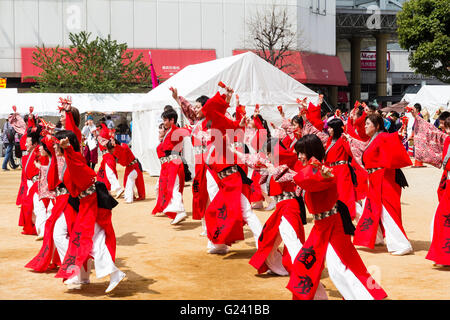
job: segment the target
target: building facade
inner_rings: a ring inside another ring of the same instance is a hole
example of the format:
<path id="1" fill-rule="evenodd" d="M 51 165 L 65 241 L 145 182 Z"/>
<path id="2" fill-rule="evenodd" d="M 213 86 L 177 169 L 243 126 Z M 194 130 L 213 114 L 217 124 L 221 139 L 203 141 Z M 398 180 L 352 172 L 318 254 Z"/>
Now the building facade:
<path id="1" fill-rule="evenodd" d="M 44 45 L 48 47 L 66 47 L 70 44 L 69 33 L 87 31 L 92 33 L 92 39 L 97 36 L 104 37 L 110 34 L 112 38 L 120 43 L 127 43 L 129 48 L 144 49 L 214 49 L 217 58 L 229 56 L 237 49 L 246 49 L 251 47 L 247 23 L 258 12 L 265 12 L 273 3 L 279 8 L 286 8 L 294 31 L 298 34 L 297 49 L 314 53 L 334 56 L 336 52 L 335 25 L 335 0 L 277 0 L 273 1 L 261 0 L 0 0 L 0 77 L 15 78 L 21 77 L 24 62 L 21 54 L 22 48 L 31 48 Z"/>

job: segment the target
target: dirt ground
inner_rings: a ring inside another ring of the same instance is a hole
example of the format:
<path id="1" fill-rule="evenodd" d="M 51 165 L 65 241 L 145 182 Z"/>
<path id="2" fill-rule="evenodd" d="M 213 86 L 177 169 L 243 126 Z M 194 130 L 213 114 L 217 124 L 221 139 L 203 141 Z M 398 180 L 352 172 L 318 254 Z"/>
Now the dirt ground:
<path id="1" fill-rule="evenodd" d="M 184 201 L 189 218 L 178 226 L 170 226 L 170 218 L 150 215 L 155 203 L 154 186 L 157 178 L 145 174 L 147 199 L 130 205 L 120 200 L 120 204 L 113 210 L 113 222 L 117 239 L 116 265 L 127 274 L 127 278 L 109 295 L 104 294 L 110 278 L 96 279 L 94 270 L 91 275 L 91 283 L 80 290 L 68 291 L 60 279 L 54 278 L 55 272 L 35 273 L 23 266 L 37 254 L 42 242 L 35 241 L 35 236 L 23 236 L 18 225 L 19 209 L 15 204 L 20 178 L 20 170 L 1 172 L 0 181 L 0 268 L 2 272 L 0 279 L 0 299 L 47 299 L 70 300 L 102 299 L 159 300 L 194 299 L 268 300 L 291 299 L 291 293 L 285 288 L 290 278 L 267 275 L 257 275 L 256 271 L 248 262 L 255 250 L 253 237 L 249 229 L 245 226 L 245 240 L 233 245 L 230 252 L 223 256 L 206 254 L 206 238 L 201 236 L 201 222 L 191 220 L 191 184 L 185 188 Z M 414 249 L 414 254 L 403 256 L 391 256 L 384 247 L 377 247 L 373 250 L 358 248 L 359 253 L 371 273 L 392 300 L 414 299 L 427 300 L 450 299 L 450 268 L 437 268 L 432 266 L 432 262 L 425 259 L 430 243 L 430 224 L 437 205 L 436 191 L 442 171 L 429 166 L 425 168 L 408 168 L 403 170 L 411 186 L 403 192 L 402 203 L 404 227 Z M 329 278 L 326 267 L 321 278 L 330 299 L 343 299 Z M 271 212 L 257 210 L 257 215 L 263 224 Z M 313 224 L 309 217 L 306 229 L 307 235 Z M 119 167 L 119 179 L 123 178 L 123 169 Z"/>

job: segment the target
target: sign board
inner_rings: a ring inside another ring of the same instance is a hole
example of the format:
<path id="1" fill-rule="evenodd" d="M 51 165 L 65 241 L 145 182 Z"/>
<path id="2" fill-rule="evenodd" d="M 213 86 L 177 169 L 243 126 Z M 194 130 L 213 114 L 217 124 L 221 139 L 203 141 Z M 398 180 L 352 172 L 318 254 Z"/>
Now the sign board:
<path id="1" fill-rule="evenodd" d="M 5 78 L 0 78 L 0 88 L 2 89 L 6 88 L 6 83 L 7 79 Z"/>
<path id="2" fill-rule="evenodd" d="M 370 70 L 375 71 L 376 69 L 376 51 L 361 51 L 361 70 Z M 390 52 L 387 52 L 386 63 L 386 67 L 388 72 L 390 69 Z"/>

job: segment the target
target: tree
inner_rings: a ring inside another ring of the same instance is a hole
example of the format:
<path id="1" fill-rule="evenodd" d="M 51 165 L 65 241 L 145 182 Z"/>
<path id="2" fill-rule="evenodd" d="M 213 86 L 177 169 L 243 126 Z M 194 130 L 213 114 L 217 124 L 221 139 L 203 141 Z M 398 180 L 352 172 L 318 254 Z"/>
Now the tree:
<path id="1" fill-rule="evenodd" d="M 281 7 L 272 4 L 271 8 L 262 12 L 258 11 L 246 23 L 249 29 L 249 41 L 256 54 L 266 61 L 279 68 L 283 69 L 289 66 L 285 59 L 293 54 L 291 53 L 296 44 L 297 38 L 297 33 L 293 30 L 293 26 L 290 20 L 286 7 Z"/>
<path id="2" fill-rule="evenodd" d="M 112 93 L 135 92 L 151 88 L 150 66 L 142 61 L 142 54 L 133 59 L 133 52 L 127 50 L 127 44 L 119 44 L 108 35 L 107 40 L 97 37 L 94 41 L 89 41 L 91 34 L 83 31 L 77 34 L 69 33 L 71 44 L 67 49 L 58 47 L 54 48 L 37 47 L 37 51 L 33 53 L 33 64 L 43 70 L 37 77 L 33 77 L 38 84 L 34 89 L 41 92 L 66 92 Z"/>
<path id="3" fill-rule="evenodd" d="M 410 51 L 409 58 L 410 67 L 414 69 L 416 73 L 420 73 L 429 76 L 434 76 L 443 82 L 450 83 L 450 5 L 449 0 L 411 0 L 402 4 L 403 8 L 397 15 L 398 34 L 400 46 L 404 49 Z"/>

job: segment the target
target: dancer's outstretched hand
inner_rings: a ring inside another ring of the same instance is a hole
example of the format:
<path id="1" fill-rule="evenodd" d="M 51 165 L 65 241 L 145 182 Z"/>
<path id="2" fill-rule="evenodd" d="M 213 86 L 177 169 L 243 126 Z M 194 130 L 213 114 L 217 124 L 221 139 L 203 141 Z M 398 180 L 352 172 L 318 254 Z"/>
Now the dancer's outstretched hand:
<path id="1" fill-rule="evenodd" d="M 69 147 L 70 145 L 69 139 L 67 137 L 62 139 L 61 139 L 59 144 L 62 149 L 65 149 Z"/>

